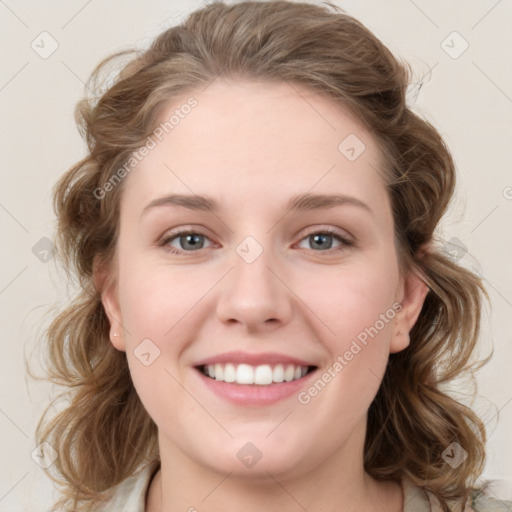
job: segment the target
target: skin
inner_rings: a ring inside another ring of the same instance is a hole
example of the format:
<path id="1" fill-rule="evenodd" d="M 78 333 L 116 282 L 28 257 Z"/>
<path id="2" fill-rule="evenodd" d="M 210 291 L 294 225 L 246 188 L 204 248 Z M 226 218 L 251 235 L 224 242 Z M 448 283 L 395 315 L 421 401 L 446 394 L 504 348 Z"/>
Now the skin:
<path id="1" fill-rule="evenodd" d="M 147 512 L 184 510 L 307 511 L 401 511 L 403 498 L 399 484 L 376 481 L 363 471 L 363 451 L 367 411 L 379 387 L 390 353 L 404 350 L 428 289 L 416 273 L 400 274 L 394 240 L 391 206 L 382 174 L 383 160 L 373 137 L 349 111 L 304 88 L 283 83 L 260 83 L 217 80 L 204 90 L 193 93 L 199 104 L 127 176 L 121 202 L 119 239 L 113 266 L 107 272 L 113 284 L 102 288 L 102 300 L 112 325 L 111 340 L 117 350 L 126 351 L 133 382 L 144 406 L 158 427 L 162 466 L 150 485 L 146 505 Z M 373 324 L 398 301 L 403 309 L 306 405 L 299 403 L 296 395 L 271 405 L 247 407 L 233 404 L 209 392 L 193 367 L 200 359 L 233 350 L 253 352 L 279 352 L 315 362 L 321 374 L 346 352 L 358 334 Z M 303 193 L 352 195 L 371 209 L 345 204 L 319 210 L 286 213 L 286 205 L 291 196 Z M 179 206 L 159 206 L 140 216 L 148 202 L 171 193 L 209 195 L 220 203 L 218 213 L 193 211 Z M 167 243 L 167 248 L 182 250 L 184 254 L 172 254 L 157 242 L 176 227 L 199 234 L 202 248 L 195 250 L 178 236 Z M 350 134 L 355 134 L 367 146 L 357 159 L 350 162 L 337 147 Z M 264 249 L 261 255 L 250 265 L 236 253 L 237 246 L 249 235 Z M 142 340 L 150 338 L 161 354 L 147 367 L 133 353 Z M 250 468 L 241 463 L 236 453 L 249 441 L 263 454 L 260 460 Z M 319 249 L 310 236 L 331 226 L 355 243 L 348 245 L 328 236 Z M 185 103 L 188 94 L 167 104 L 160 119 L 168 119 L 174 109 Z"/>

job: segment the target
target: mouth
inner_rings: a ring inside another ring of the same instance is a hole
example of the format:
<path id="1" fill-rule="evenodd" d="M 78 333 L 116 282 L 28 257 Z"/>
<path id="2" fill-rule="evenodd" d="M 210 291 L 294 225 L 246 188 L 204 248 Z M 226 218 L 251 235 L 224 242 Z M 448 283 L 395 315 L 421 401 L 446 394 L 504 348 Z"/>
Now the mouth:
<path id="1" fill-rule="evenodd" d="M 192 367 L 203 389 L 224 401 L 239 406 L 269 406 L 294 397 L 314 379 L 320 367 L 312 364 L 312 359 L 295 357 L 285 353 L 269 352 L 252 353 L 245 351 L 232 351 L 215 355 L 196 362 Z"/>
<path id="2" fill-rule="evenodd" d="M 230 363 L 216 363 L 218 364 L 199 365 L 194 368 L 200 372 L 211 380 L 228 383 L 241 385 L 264 386 L 270 386 L 274 384 L 288 383 L 301 380 L 318 368 L 314 365 L 282 364 L 263 364 L 257 365 Z"/>

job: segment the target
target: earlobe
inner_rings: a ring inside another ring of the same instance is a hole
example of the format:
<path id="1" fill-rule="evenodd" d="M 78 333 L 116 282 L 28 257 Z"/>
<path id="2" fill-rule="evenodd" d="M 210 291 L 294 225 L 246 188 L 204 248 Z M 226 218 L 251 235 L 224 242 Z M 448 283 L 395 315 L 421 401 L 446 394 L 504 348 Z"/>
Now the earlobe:
<path id="1" fill-rule="evenodd" d="M 110 273 L 107 272 L 104 267 L 95 261 L 93 276 L 94 282 L 96 289 L 100 295 L 102 304 L 110 324 L 110 332 L 109 336 L 111 342 L 116 349 L 120 351 L 125 351 L 124 330 L 121 323 L 122 316 L 117 295 L 117 288 L 115 280 Z"/>
<path id="2" fill-rule="evenodd" d="M 410 270 L 404 281 L 403 290 L 402 308 L 396 318 L 395 325 L 395 330 L 390 346 L 390 352 L 393 353 L 403 350 L 408 346 L 410 341 L 409 334 L 416 322 L 423 307 L 424 302 L 429 290 L 429 289 L 422 276 L 420 276 L 418 271 Z"/>
<path id="3" fill-rule="evenodd" d="M 124 336 L 124 331 L 121 322 L 121 314 L 118 300 L 117 298 L 116 287 L 114 283 L 108 283 L 101 295 L 101 300 L 110 323 L 110 339 L 113 345 L 117 350 L 124 351 L 126 350 Z"/>

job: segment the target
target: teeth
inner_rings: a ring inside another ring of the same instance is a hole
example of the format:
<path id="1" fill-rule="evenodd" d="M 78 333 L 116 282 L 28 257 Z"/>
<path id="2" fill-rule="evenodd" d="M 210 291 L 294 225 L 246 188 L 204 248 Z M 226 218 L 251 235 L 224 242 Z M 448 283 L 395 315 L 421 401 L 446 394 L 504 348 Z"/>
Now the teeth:
<path id="1" fill-rule="evenodd" d="M 304 366 L 286 365 L 278 364 L 274 366 L 266 365 L 253 366 L 246 364 L 241 364 L 237 365 L 230 363 L 225 364 L 220 364 L 210 365 L 203 367 L 203 373 L 208 376 L 216 380 L 225 382 L 241 384 L 269 385 L 273 383 L 280 383 L 284 381 L 288 382 L 299 379 L 307 374 L 308 367 Z"/>
<path id="2" fill-rule="evenodd" d="M 226 364 L 224 368 L 224 381 L 227 382 L 235 382 L 236 378 L 236 370 L 234 365 L 232 364 Z M 213 378 L 215 378 L 215 375 L 209 375 Z"/>
<path id="3" fill-rule="evenodd" d="M 215 371 L 214 379 L 215 378 L 219 380 L 224 380 L 224 368 L 222 365 L 218 364 L 217 363 L 214 367 Z"/>
<path id="4" fill-rule="evenodd" d="M 277 383 L 280 383 L 284 381 L 284 370 L 283 365 L 279 364 L 274 367 L 273 371 L 272 380 Z"/>
<path id="5" fill-rule="evenodd" d="M 268 365 L 257 366 L 254 372 L 254 382 L 260 385 L 267 385 L 272 384 L 273 380 L 273 373 L 272 368 Z"/>
<path id="6" fill-rule="evenodd" d="M 292 381 L 294 379 L 295 371 L 295 367 L 290 365 L 291 366 L 288 366 L 284 372 L 284 380 L 288 382 Z"/>
<path id="7" fill-rule="evenodd" d="M 242 384 L 254 384 L 254 371 L 252 367 L 248 365 L 244 364 L 239 364 L 236 370 L 236 375 L 235 382 Z M 223 380 L 222 376 L 217 380 Z M 216 377 L 217 379 L 217 374 Z"/>

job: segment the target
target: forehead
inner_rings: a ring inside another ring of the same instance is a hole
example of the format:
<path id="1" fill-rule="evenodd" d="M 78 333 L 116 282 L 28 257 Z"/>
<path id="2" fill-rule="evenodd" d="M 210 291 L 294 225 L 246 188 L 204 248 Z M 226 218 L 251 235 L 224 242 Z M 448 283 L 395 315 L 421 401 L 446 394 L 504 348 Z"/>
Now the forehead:
<path id="1" fill-rule="evenodd" d="M 256 209 L 258 201 L 281 202 L 290 196 L 306 192 L 319 193 L 341 193 L 354 195 L 373 203 L 386 202 L 384 181 L 382 177 L 383 159 L 375 139 L 363 125 L 348 109 L 302 86 L 285 82 L 276 83 L 243 81 L 228 81 L 217 79 L 205 89 L 192 92 L 170 101 L 162 111 L 157 124 L 168 128 L 159 141 L 154 135 L 155 145 L 129 175 L 123 203 L 139 203 L 140 209 L 149 201 L 167 193 L 198 194 L 203 193 L 243 208 L 248 208 L 248 200 Z M 196 106 L 182 108 L 192 96 Z"/>

